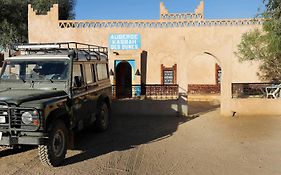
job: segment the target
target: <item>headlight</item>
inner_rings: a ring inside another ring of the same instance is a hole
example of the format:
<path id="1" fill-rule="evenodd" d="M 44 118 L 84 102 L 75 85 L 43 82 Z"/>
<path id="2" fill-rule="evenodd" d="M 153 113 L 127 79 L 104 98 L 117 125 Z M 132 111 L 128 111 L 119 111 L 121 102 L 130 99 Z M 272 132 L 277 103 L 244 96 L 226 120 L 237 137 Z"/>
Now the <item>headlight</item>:
<path id="1" fill-rule="evenodd" d="M 31 124 L 33 120 L 32 114 L 29 112 L 24 112 L 21 117 L 22 118 L 22 122 L 25 124 Z"/>

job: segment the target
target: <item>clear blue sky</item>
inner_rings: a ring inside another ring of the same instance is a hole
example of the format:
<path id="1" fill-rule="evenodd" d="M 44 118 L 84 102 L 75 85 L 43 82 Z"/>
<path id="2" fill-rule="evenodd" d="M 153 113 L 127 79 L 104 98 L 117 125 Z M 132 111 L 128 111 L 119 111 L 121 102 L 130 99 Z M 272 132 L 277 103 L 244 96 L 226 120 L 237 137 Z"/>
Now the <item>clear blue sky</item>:
<path id="1" fill-rule="evenodd" d="M 77 0 L 76 9 L 75 8 L 76 15 L 76 19 L 159 19 L 159 4 L 161 0 Z M 262 0 L 205 0 L 205 18 L 210 19 L 233 18 L 248 18 L 255 17 L 255 15 L 259 13 L 258 9 L 260 8 L 263 9 L 264 7 Z M 197 6 L 201 0 L 162 0 L 166 7 L 171 13 L 185 12 L 192 12 Z"/>

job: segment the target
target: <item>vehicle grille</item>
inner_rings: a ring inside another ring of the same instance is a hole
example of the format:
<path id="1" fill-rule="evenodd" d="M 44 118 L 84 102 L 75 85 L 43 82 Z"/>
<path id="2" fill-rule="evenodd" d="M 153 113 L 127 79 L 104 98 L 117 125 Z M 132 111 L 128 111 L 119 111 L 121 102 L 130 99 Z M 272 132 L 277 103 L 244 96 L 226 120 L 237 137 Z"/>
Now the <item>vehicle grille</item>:
<path id="1" fill-rule="evenodd" d="M 21 111 L 18 109 L 11 109 L 11 128 L 20 128 L 22 123 L 21 114 L 22 116 L 23 111 Z"/>
<path id="2" fill-rule="evenodd" d="M 0 121 L 0 129 L 8 129 L 9 127 L 12 128 L 20 128 L 22 124 L 21 115 L 22 113 L 23 112 L 16 108 L 9 107 L 8 104 L 4 103 L 5 102 L 0 102 L 0 117 L 5 118 L 5 123 L 3 122 L 1 123 L 1 118 Z M 2 120 L 3 121 L 3 118 Z"/>
<path id="3" fill-rule="evenodd" d="M 0 103 L 0 115 L 2 122 L 0 122 L 0 128 L 3 129 L 8 129 L 9 127 L 9 109 L 8 104 L 2 103 Z M 6 122 L 3 122 L 3 118 L 5 121 Z"/>
<path id="4" fill-rule="evenodd" d="M 2 132 L 4 131 L 5 132 L 9 131 L 11 133 L 15 131 L 35 131 L 39 129 L 39 126 L 34 125 L 33 123 L 29 124 L 24 124 L 22 121 L 22 114 L 25 112 L 32 112 L 36 109 L 32 108 L 22 108 L 14 106 L 9 106 L 7 103 L 0 101 L 0 131 Z"/>

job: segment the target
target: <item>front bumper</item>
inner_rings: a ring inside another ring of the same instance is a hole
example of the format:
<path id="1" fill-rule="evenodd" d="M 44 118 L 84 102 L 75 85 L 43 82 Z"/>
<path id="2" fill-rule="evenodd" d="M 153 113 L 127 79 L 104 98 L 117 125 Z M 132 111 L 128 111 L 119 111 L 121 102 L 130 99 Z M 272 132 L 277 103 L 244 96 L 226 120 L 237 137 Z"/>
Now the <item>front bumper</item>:
<path id="1" fill-rule="evenodd" d="M 9 136 L 2 136 L 1 140 L 0 141 L 0 145 L 6 146 L 21 145 L 44 145 L 46 142 L 48 138 L 40 136 L 41 137 L 35 136 L 11 136 L 7 135 Z"/>

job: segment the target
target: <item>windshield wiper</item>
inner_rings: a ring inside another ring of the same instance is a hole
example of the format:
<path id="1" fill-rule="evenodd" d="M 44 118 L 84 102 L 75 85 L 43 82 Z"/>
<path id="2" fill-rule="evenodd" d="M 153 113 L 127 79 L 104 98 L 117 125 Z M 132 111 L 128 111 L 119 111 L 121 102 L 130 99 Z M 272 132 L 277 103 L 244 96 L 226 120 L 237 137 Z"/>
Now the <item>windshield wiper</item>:
<path id="1" fill-rule="evenodd" d="M 24 82 L 22 83 L 26 83 L 26 80 L 22 77 L 18 77 Z"/>
<path id="2" fill-rule="evenodd" d="M 18 76 L 16 77 L 22 80 L 24 84 L 25 82 L 26 84 L 26 81 L 21 75 L 17 74 L 14 75 Z"/>

